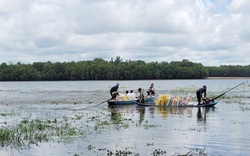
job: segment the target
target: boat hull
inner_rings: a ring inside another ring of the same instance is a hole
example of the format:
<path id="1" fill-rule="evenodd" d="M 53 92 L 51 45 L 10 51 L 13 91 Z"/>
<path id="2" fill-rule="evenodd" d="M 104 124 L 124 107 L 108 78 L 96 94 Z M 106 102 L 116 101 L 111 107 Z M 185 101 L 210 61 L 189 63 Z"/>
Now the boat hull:
<path id="1" fill-rule="evenodd" d="M 207 104 L 203 104 L 205 103 L 199 105 L 197 104 L 182 105 L 170 105 L 172 106 L 164 105 L 155 105 L 155 103 L 137 103 L 137 105 L 142 106 L 148 106 L 163 107 L 214 107 L 218 102 L 211 101 Z"/>
<path id="2" fill-rule="evenodd" d="M 109 105 L 128 105 L 137 104 L 139 103 L 135 100 L 127 100 L 121 101 L 109 100 L 107 101 Z M 150 97 L 145 99 L 145 103 L 154 103 L 155 102 L 155 98 L 154 97 Z"/>

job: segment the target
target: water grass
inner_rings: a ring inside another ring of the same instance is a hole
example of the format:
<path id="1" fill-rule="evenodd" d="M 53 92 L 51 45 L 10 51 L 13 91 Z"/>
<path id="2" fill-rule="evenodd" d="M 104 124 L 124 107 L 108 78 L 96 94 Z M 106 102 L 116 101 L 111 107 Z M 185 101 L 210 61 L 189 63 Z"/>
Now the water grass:
<path id="1" fill-rule="evenodd" d="M 51 120 L 44 120 L 36 119 L 32 120 L 24 119 L 19 123 L 14 126 L 2 126 L 0 129 L 0 141 L 1 147 L 9 147 L 12 149 L 20 150 L 29 148 L 31 144 L 32 145 L 37 145 L 41 142 L 58 141 L 68 141 L 70 137 L 75 135 L 84 136 L 85 132 L 78 129 L 75 127 L 71 127 L 70 123 L 64 122 L 58 122 L 57 119 Z"/>

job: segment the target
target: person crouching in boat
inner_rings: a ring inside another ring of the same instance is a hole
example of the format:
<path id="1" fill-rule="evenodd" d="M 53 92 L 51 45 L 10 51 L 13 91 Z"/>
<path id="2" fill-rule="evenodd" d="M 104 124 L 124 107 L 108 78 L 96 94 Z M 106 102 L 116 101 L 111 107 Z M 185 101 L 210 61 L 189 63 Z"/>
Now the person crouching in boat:
<path id="1" fill-rule="evenodd" d="M 118 93 L 119 83 L 118 83 L 110 89 L 111 100 L 117 99 L 115 98 L 120 94 Z"/>
<path id="2" fill-rule="evenodd" d="M 142 88 L 140 88 L 138 89 L 138 93 L 137 100 L 135 101 L 142 103 L 144 103 L 144 97 Z"/>
<path id="3" fill-rule="evenodd" d="M 150 97 L 154 96 L 155 94 L 155 92 L 154 83 L 151 83 L 151 85 L 148 90 L 147 92 L 147 96 Z"/>
<path id="4" fill-rule="evenodd" d="M 204 86 L 196 91 L 196 93 L 198 104 L 199 105 L 201 104 L 201 100 L 202 98 L 205 102 L 207 98 L 206 96 L 206 92 L 207 88 L 205 84 Z"/>

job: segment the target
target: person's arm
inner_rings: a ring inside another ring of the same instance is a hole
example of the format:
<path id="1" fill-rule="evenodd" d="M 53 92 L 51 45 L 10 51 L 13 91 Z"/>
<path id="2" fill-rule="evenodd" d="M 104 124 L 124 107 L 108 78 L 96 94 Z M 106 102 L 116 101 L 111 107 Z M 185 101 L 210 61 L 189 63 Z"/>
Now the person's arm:
<path id="1" fill-rule="evenodd" d="M 206 90 L 203 91 L 205 92 L 201 93 L 205 95 L 203 96 L 200 97 L 205 101 L 207 99 L 206 96 Z"/>

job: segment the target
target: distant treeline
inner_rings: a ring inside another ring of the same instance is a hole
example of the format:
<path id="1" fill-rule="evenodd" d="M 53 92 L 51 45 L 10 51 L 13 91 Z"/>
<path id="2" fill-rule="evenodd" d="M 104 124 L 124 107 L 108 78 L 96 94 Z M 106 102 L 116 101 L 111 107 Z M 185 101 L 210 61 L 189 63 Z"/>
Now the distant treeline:
<path id="1" fill-rule="evenodd" d="M 221 65 L 223 66 L 215 67 L 205 67 L 207 68 L 209 72 L 209 76 L 212 77 L 250 77 L 250 65 L 246 66 L 234 65 L 236 66 L 230 65 Z"/>
<path id="2" fill-rule="evenodd" d="M 35 62 L 32 64 L 21 64 L 23 63 L 12 64 L 2 63 L 0 66 L 0 81 L 35 81 L 58 80 L 135 80 L 158 79 L 203 79 L 209 76 L 250 76 L 250 66 L 230 66 L 210 67 L 206 67 L 199 63 L 194 63 L 187 60 L 167 62 L 153 62 L 147 63 L 141 60 L 133 61 L 122 61 L 121 57 L 116 57 L 115 60 L 106 61 L 100 58 L 97 58 L 91 61 L 65 62 L 62 63 L 58 62 L 54 63 L 48 62 Z"/>

